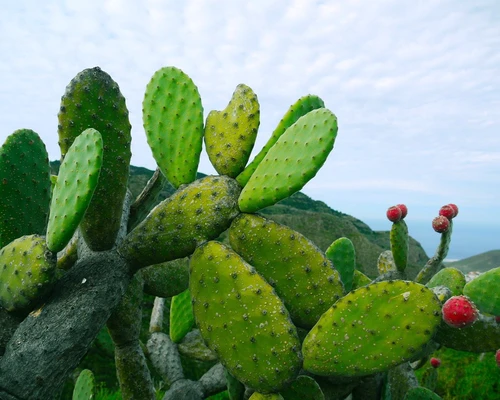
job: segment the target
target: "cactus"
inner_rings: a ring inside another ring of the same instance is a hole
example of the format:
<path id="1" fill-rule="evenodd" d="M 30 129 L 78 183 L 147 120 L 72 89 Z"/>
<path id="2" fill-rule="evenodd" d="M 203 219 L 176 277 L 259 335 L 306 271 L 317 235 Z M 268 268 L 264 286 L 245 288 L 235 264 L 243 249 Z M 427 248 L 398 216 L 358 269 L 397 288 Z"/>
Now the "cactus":
<path id="1" fill-rule="evenodd" d="M 74 388 L 72 399 L 75 400 L 94 400 L 96 397 L 96 392 L 95 379 L 91 370 L 85 369 L 79 375 Z"/>
<path id="2" fill-rule="evenodd" d="M 498 316 L 500 316 L 500 294 L 499 290 L 500 284 L 500 267 L 497 267 L 486 272 L 469 282 L 463 287 L 463 293 L 470 298 L 481 312 Z"/>
<path id="3" fill-rule="evenodd" d="M 441 270 L 432 277 L 426 286 L 430 288 L 440 286 L 444 286 L 450 289 L 453 296 L 457 296 L 462 294 L 466 281 L 464 274 L 459 270 L 455 268 L 449 267 Z"/>
<path id="4" fill-rule="evenodd" d="M 326 251 L 325 256 L 332 261 L 334 268 L 338 270 L 346 292 L 351 291 L 353 283 L 354 273 L 356 261 L 355 258 L 355 249 L 351 239 L 345 238 L 340 238 L 333 242 Z"/>
<path id="5" fill-rule="evenodd" d="M 194 325 L 194 318 L 191 300 L 191 295 L 189 289 L 187 289 L 180 294 L 173 297 L 172 298 L 170 314 L 170 329 L 169 336 L 174 343 L 179 343 L 184 337 L 191 330 Z"/>

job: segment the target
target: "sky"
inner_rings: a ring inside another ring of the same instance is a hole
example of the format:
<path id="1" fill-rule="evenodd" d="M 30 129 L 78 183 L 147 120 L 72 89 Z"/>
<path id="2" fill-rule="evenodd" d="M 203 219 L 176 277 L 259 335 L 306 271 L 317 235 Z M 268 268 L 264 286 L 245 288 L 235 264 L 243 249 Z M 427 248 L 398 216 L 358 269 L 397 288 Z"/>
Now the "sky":
<path id="1" fill-rule="evenodd" d="M 254 89 L 260 104 L 260 129 L 251 159 L 263 146 L 285 112 L 300 96 L 318 94 L 338 119 L 339 129 L 334 148 L 320 172 L 301 190 L 314 199 L 323 201 L 332 208 L 368 222 L 373 229 L 389 230 L 392 224 L 384 218 L 388 206 L 404 202 L 409 210 L 406 220 L 412 235 L 412 223 L 428 255 L 432 255 L 440 237 L 430 227 L 442 204 L 456 203 L 461 210 L 455 221 L 450 258 L 461 258 L 500 247 L 500 2 L 496 0 L 444 0 L 409 2 L 397 0 L 251 0 L 174 0 L 88 0 L 84 1 L 28 0 L 3 3 L 0 18 L 0 144 L 16 129 L 29 128 L 37 132 L 46 144 L 50 159 L 58 159 L 57 114 L 66 85 L 78 72 L 98 65 L 115 79 L 127 100 L 132 128 L 132 164 L 153 169 L 157 168 L 142 127 L 142 103 L 145 87 L 155 71 L 165 66 L 176 66 L 189 75 L 199 89 L 206 117 L 209 111 L 224 109 L 237 85 L 243 83 Z M 215 172 L 204 151 L 198 170 L 210 174 Z"/>

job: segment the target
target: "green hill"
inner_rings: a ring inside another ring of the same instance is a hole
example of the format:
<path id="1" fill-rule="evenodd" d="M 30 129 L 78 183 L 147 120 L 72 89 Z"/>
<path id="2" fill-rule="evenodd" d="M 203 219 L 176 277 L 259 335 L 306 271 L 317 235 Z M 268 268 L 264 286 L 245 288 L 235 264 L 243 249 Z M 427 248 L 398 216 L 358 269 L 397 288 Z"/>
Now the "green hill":
<path id="1" fill-rule="evenodd" d="M 458 269 L 465 273 L 471 272 L 472 271 L 485 272 L 493 268 L 500 267 L 500 250 L 493 250 L 473 256 L 458 261 L 447 263 L 446 264 L 447 267 L 453 267 Z"/>

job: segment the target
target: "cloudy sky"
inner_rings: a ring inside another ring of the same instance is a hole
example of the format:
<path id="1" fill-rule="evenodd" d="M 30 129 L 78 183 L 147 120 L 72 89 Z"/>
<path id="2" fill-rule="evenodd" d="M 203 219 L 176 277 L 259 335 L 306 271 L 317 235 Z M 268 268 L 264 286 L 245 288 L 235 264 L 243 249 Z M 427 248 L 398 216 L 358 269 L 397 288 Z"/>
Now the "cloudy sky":
<path id="1" fill-rule="evenodd" d="M 205 112 L 225 107 L 238 83 L 245 83 L 257 93 L 261 108 L 261 126 L 254 153 L 259 151 L 286 110 L 300 97 L 308 93 L 319 95 L 339 119 L 339 131 L 335 147 L 323 168 L 303 191 L 314 199 L 321 200 L 333 208 L 370 222 L 375 229 L 391 229 L 384 212 L 391 205 L 403 202 L 409 207 L 408 225 L 428 227 L 416 238 L 424 243 L 429 254 L 439 239 L 429 225 L 441 206 L 453 201 L 461 208 L 454 227 L 458 243 L 477 243 L 461 256 L 500 248 L 500 4 L 497 0 L 441 0 L 414 2 L 395 0 L 259 0 L 249 1 L 227 0 L 144 1 L 122 0 L 26 0 L 4 2 L 0 16 L 0 143 L 17 128 L 31 128 L 40 134 L 52 159 L 58 159 L 57 114 L 61 95 L 69 81 L 81 70 L 98 65 L 115 79 L 127 99 L 133 131 L 132 164 L 155 169 L 155 164 L 143 133 L 141 107 L 144 90 L 154 72 L 164 66 L 176 66 L 188 74 L 199 88 Z M 213 173 L 207 156 L 203 155 L 199 171 Z M 489 228 L 487 236 L 481 226 Z"/>

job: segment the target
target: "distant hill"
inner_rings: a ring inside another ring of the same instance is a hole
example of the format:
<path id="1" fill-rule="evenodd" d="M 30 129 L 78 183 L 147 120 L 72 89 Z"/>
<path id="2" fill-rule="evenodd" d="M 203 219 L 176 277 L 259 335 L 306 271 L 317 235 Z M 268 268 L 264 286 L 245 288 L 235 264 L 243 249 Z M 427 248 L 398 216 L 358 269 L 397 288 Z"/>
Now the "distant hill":
<path id="1" fill-rule="evenodd" d="M 494 250 L 483 253 L 454 262 L 446 263 L 446 267 L 453 267 L 458 269 L 465 273 L 471 272 L 472 271 L 485 272 L 493 268 L 500 267 L 500 250 Z"/>

